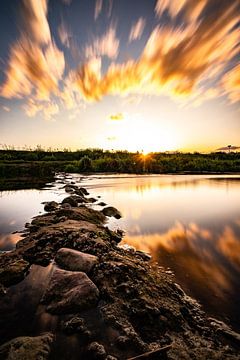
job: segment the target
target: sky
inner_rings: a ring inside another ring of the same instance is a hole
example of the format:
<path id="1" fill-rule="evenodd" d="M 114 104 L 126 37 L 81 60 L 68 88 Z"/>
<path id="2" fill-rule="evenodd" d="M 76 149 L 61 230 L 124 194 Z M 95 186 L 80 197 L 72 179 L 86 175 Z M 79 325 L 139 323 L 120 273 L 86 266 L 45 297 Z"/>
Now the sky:
<path id="1" fill-rule="evenodd" d="M 192 151 L 209 152 L 228 145 L 240 146 L 240 0 L 48 0 L 0 0 L 0 147 L 13 144 L 16 148 L 33 147 L 39 144 L 46 148 L 70 149 L 97 148 L 146 152 L 157 151 Z"/>

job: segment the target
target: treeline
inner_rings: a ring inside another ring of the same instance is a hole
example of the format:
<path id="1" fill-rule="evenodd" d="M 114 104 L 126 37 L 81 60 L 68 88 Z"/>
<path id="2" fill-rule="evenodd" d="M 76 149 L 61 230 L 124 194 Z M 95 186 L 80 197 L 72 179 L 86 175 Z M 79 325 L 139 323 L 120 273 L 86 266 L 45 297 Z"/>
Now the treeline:
<path id="1" fill-rule="evenodd" d="M 230 153 L 219 152 L 207 154 L 193 153 L 151 153 L 145 156 L 139 152 L 133 153 L 125 151 L 105 151 L 101 149 L 87 149 L 73 152 L 69 151 L 46 151 L 40 150 L 36 151 L 0 150 L 0 177 L 27 176 L 47 176 L 54 172 L 59 171 L 83 173 L 100 172 L 139 173 L 184 173 L 188 172 L 195 173 L 201 173 L 210 172 L 214 173 L 231 172 L 240 172 L 240 153 L 228 152 Z"/>

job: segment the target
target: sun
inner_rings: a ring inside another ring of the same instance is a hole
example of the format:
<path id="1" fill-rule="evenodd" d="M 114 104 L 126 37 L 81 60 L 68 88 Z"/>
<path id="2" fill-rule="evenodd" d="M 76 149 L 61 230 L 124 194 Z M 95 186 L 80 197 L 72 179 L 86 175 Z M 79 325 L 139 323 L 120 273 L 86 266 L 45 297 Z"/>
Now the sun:
<path id="1" fill-rule="evenodd" d="M 116 122 L 111 122 L 110 126 L 110 130 L 108 136 L 107 135 L 108 143 L 106 140 L 103 146 L 105 148 L 107 147 L 116 150 L 122 149 L 127 150 L 131 152 L 139 152 L 145 156 L 151 152 L 172 151 L 177 150 L 178 144 L 176 134 L 168 130 L 165 126 L 161 125 L 154 127 L 148 121 L 141 118 L 141 117 L 126 116 L 120 121 Z M 109 139 L 111 139 L 111 144 L 109 144 Z"/>

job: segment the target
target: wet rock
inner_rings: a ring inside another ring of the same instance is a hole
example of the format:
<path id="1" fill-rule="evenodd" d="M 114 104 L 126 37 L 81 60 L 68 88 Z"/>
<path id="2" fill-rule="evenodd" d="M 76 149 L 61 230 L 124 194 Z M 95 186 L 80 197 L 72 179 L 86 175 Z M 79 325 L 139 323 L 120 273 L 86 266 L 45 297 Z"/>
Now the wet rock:
<path id="1" fill-rule="evenodd" d="M 116 217 L 114 218 L 119 219 L 122 217 L 121 213 L 115 208 L 110 206 L 108 207 L 107 207 L 100 211 L 106 216 L 111 217 Z"/>
<path id="2" fill-rule="evenodd" d="M 71 205 L 72 207 L 76 207 L 78 206 L 78 202 L 71 196 L 68 197 L 64 199 L 63 198 L 62 204 L 67 203 Z"/>
<path id="3" fill-rule="evenodd" d="M 106 206 L 106 203 L 104 202 L 100 202 L 96 205 L 102 206 Z"/>
<path id="4" fill-rule="evenodd" d="M 71 210 L 72 206 L 68 203 L 67 202 L 62 204 L 61 203 L 61 208 L 67 210 Z"/>
<path id="5" fill-rule="evenodd" d="M 79 191 L 80 191 L 85 195 L 89 195 L 89 193 L 85 188 L 81 187 L 80 186 Z"/>
<path id="6" fill-rule="evenodd" d="M 75 272 L 58 269 L 56 269 L 51 277 L 50 282 L 42 299 L 42 303 L 47 305 L 47 311 L 60 314 L 63 313 L 72 313 L 76 312 L 93 307 L 97 304 L 99 296 L 99 292 L 97 288 L 94 283 L 90 280 L 86 274 L 82 272 Z"/>
<path id="7" fill-rule="evenodd" d="M 58 203 L 54 201 L 50 201 L 50 202 L 45 203 L 44 208 L 45 211 L 50 212 L 56 210 L 58 206 Z"/>
<path id="8" fill-rule="evenodd" d="M 0 283 L 4 285 L 5 286 L 9 286 L 19 282 L 23 280 L 27 273 L 30 266 L 29 262 L 26 261 L 20 258 L 13 261 L 1 268 L 0 269 Z"/>
<path id="9" fill-rule="evenodd" d="M 90 203 L 94 203 L 98 200 L 94 198 L 93 198 L 89 198 L 86 200 Z"/>
<path id="10" fill-rule="evenodd" d="M 53 341 L 53 336 L 51 333 L 47 333 L 41 336 L 31 337 L 19 337 L 12 340 L 4 344 L 0 348 L 0 359 L 17 360 L 43 360 L 48 359 L 51 349 L 51 345 Z"/>
<path id="11" fill-rule="evenodd" d="M 87 273 L 89 273 L 95 264 L 98 262 L 98 258 L 96 256 L 88 254 L 75 250 L 74 250 L 67 248 L 62 248 L 60 249 L 59 249 L 56 255 L 55 260 L 59 266 L 63 268 L 64 269 L 74 271 L 81 271 Z"/>
<path id="12" fill-rule="evenodd" d="M 102 345 L 97 342 L 92 342 L 88 347 L 88 355 L 89 355 L 91 359 L 102 360 L 100 359 L 105 359 L 107 355 L 106 351 L 103 345 Z"/>
<path id="13" fill-rule="evenodd" d="M 68 185 L 66 185 L 65 188 L 65 192 L 70 193 L 74 193 L 74 188 L 72 186 Z"/>

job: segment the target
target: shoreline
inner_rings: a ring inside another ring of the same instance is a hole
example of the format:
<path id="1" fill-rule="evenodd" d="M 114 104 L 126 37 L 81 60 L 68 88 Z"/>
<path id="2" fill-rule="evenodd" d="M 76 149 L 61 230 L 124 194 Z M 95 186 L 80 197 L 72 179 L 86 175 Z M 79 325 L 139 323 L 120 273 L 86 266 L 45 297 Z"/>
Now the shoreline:
<path id="1" fill-rule="evenodd" d="M 47 213 L 35 217 L 27 227 L 27 232 L 24 238 L 18 242 L 15 249 L 7 253 L 0 254 L 0 304 L 11 287 L 22 282 L 34 266 L 52 267 L 51 273 L 47 279 L 40 295 L 38 306 L 41 306 L 43 313 L 59 317 L 56 329 L 43 329 L 48 333 L 43 335 L 39 332 L 37 337 L 26 337 L 25 333 L 18 335 L 24 338 L 11 339 L 10 334 L 6 340 L 11 342 L 0 345 L 0 359 L 24 359 L 37 359 L 40 353 L 43 359 L 58 359 L 56 348 L 60 346 L 60 337 L 74 338 L 83 359 L 132 359 L 145 354 L 144 358 L 156 358 L 177 359 L 239 359 L 240 336 L 224 324 L 207 316 L 193 299 L 189 298 L 164 270 L 151 264 L 148 257 L 145 253 L 119 247 L 122 237 L 121 231 L 113 232 L 105 226 L 106 216 L 121 216 L 117 210 L 111 207 L 108 211 L 98 211 L 87 207 L 87 203 L 94 203 L 96 199 L 86 197 L 87 193 L 86 189 L 68 183 L 64 188 L 68 195 L 61 204 L 54 202 L 44 204 Z M 72 348 L 69 355 L 65 354 L 61 359 L 79 359 Z M 98 332 L 102 329 L 104 336 Z M 92 323 L 96 323 L 95 330 Z"/>

